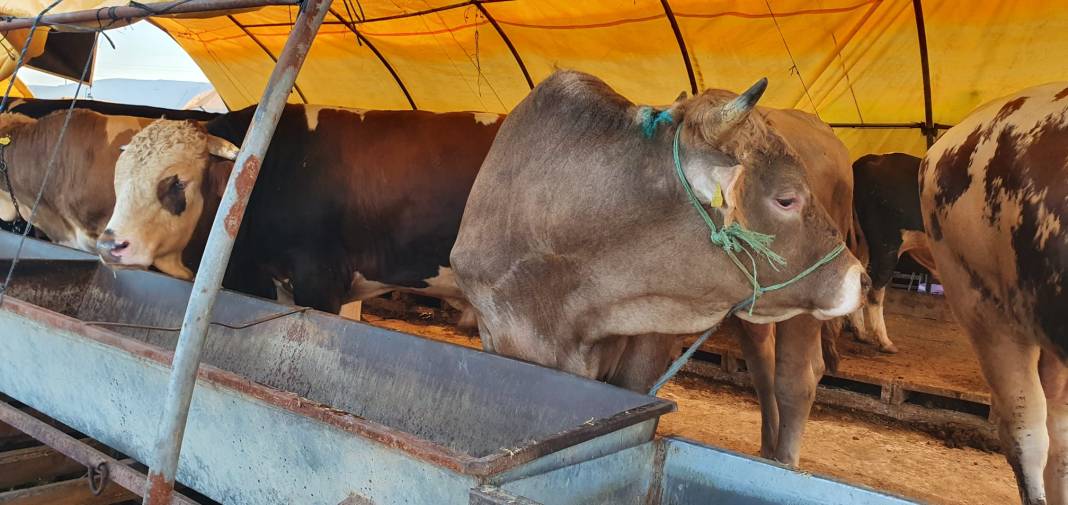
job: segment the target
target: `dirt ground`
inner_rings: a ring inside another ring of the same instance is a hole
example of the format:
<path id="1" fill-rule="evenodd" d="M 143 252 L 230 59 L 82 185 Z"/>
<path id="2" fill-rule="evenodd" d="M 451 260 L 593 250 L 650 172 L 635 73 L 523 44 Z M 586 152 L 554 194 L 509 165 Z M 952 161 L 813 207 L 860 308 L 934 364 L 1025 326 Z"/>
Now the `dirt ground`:
<path id="1" fill-rule="evenodd" d="M 817 406 L 807 426 L 802 451 L 801 467 L 805 471 L 875 488 L 927 503 L 961 505 L 1018 503 L 1012 472 L 1001 455 L 968 448 L 950 448 L 940 439 L 891 423 L 884 423 Z M 658 434 L 682 437 L 752 455 L 758 454 L 760 413 L 754 397 L 750 392 L 727 386 L 716 385 L 691 377 L 679 377 L 664 387 L 660 395 L 678 403 L 678 411 L 662 418 Z M 468 347 L 480 348 L 479 339 L 456 331 L 451 327 L 397 319 L 384 319 L 365 313 L 364 318 L 372 324 Z"/>

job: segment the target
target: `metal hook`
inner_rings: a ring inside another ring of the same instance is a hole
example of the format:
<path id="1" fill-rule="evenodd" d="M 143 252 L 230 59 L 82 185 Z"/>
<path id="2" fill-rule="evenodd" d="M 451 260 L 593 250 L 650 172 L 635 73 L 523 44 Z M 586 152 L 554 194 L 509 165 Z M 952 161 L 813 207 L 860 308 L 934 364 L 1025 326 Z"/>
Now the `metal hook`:
<path id="1" fill-rule="evenodd" d="M 109 478 L 109 470 L 106 461 L 101 461 L 96 465 L 88 468 L 88 482 L 91 493 L 95 496 L 99 496 L 107 485 Z"/>

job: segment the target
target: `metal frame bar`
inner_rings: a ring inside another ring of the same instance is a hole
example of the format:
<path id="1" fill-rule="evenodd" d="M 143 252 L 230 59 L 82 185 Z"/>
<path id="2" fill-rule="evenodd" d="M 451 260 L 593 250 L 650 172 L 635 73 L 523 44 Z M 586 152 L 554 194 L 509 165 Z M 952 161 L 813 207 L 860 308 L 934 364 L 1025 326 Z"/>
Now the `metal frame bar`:
<path id="1" fill-rule="evenodd" d="M 134 20 L 159 15 L 214 12 L 245 9 L 277 5 L 297 5 L 301 2 L 297 0 L 176 0 L 174 1 L 102 8 L 41 16 L 38 26 L 53 25 L 82 24 L 96 22 L 103 26 L 104 22 L 123 20 Z M 0 21 L 0 32 L 31 27 L 34 22 L 34 16 Z"/>
<path id="2" fill-rule="evenodd" d="M 144 498 L 144 505 L 164 505 L 170 503 L 190 404 L 213 306 L 221 287 L 221 282 L 250 196 L 260 171 L 260 166 L 297 76 L 319 28 L 329 11 L 331 0 L 306 0 L 302 7 L 256 109 L 219 206 L 192 289 L 174 355 L 173 364 Z"/>
<path id="3" fill-rule="evenodd" d="M 329 13 L 339 20 L 339 23 L 345 25 L 356 37 L 358 41 L 366 45 L 375 55 L 391 75 L 405 96 L 412 110 L 419 110 L 409 91 L 393 67 L 377 48 L 365 37 L 356 29 L 355 22 L 348 22 L 342 15 L 331 8 Z M 325 22 L 322 24 L 339 24 L 338 23 Z"/>
<path id="4" fill-rule="evenodd" d="M 696 95 L 699 92 L 695 75 L 686 45 L 676 18 L 670 5 L 668 0 L 661 0 L 662 5 L 666 16 L 669 22 L 679 47 L 686 70 L 690 85 L 692 95 Z"/>
<path id="5" fill-rule="evenodd" d="M 225 16 L 245 33 L 254 43 L 258 45 L 269 58 L 277 65 L 278 59 L 270 50 L 267 46 L 260 41 L 256 36 L 249 31 L 248 27 L 243 25 L 232 15 Z M 294 84 L 294 89 L 304 104 L 309 104 L 308 100 L 300 88 L 298 84 Z"/>
<path id="6" fill-rule="evenodd" d="M 913 0 L 914 13 L 917 27 L 920 59 L 923 85 L 925 117 L 925 121 L 922 128 L 927 140 L 927 146 L 931 147 L 936 139 L 937 135 L 937 128 L 933 119 L 933 106 L 929 58 L 924 17 L 923 13 L 922 0 Z"/>
<path id="7" fill-rule="evenodd" d="M 102 463 L 107 465 L 109 480 L 137 495 L 142 496 L 145 490 L 145 475 L 120 461 L 64 432 L 16 408 L 4 401 L 0 401 L 0 420 L 37 440 L 67 457 L 89 468 L 93 468 Z M 175 491 L 169 503 L 179 505 L 197 505 L 197 503 Z"/>
<path id="8" fill-rule="evenodd" d="M 923 130 L 929 128 L 933 131 L 950 129 L 952 125 L 937 123 L 928 124 L 921 122 L 916 122 L 912 123 L 829 123 L 829 127 L 836 128 L 875 129 L 919 129 Z"/>
<path id="9" fill-rule="evenodd" d="M 504 42 L 514 58 L 526 81 L 530 89 L 533 89 L 534 85 L 531 77 L 523 61 L 514 45 L 501 27 L 495 19 L 484 6 L 482 1 L 475 1 L 474 4 L 482 14 L 490 23 Z"/>
<path id="10" fill-rule="evenodd" d="M 353 20 L 351 23 L 356 25 L 368 23 L 380 22 L 419 16 L 484 3 L 489 3 L 510 2 L 515 0 L 470 0 L 463 2 L 441 6 L 429 9 L 401 14 L 380 17 L 360 20 Z M 258 24 L 244 25 L 251 28 L 266 27 L 280 27 L 289 26 L 289 23 L 262 23 Z M 350 22 L 344 21 L 336 22 L 324 21 L 324 25 L 348 24 Z"/>

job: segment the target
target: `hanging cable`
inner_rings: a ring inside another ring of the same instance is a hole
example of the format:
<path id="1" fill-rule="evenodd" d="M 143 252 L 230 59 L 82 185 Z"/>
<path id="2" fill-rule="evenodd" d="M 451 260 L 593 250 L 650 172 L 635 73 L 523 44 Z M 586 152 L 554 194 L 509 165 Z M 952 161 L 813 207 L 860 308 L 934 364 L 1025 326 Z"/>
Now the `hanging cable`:
<path id="1" fill-rule="evenodd" d="M 799 67 L 786 40 L 769 0 L 764 0 L 770 14 L 776 29 L 779 34 L 792 65 L 792 72 L 797 76 L 808 99 L 815 115 L 822 121 L 818 110 L 807 85 L 804 80 Z"/>
<path id="2" fill-rule="evenodd" d="M 52 149 L 49 157 L 47 167 L 29 214 L 26 219 L 28 223 L 32 223 L 36 214 L 51 175 L 55 168 L 57 156 L 65 138 L 68 128 L 84 82 L 94 60 L 96 46 L 92 45 L 88 56 L 66 114 L 55 144 Z M 0 285 L 0 305 L 2 303 L 12 279 L 28 234 L 31 227 L 27 226 L 20 235 L 20 239 L 7 274 L 2 285 Z M 2 103 L 6 104 L 9 96 L 6 92 Z M 46 13 L 46 8 L 37 18 Z M 16 74 L 20 67 L 16 66 Z M 59 3 L 58 0 L 53 6 Z"/>

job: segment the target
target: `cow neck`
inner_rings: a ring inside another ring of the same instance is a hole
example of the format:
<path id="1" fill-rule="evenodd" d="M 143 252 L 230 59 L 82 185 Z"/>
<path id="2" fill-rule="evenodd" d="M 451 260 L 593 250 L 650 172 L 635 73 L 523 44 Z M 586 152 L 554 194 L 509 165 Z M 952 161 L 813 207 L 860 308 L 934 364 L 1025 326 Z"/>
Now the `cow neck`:
<path id="1" fill-rule="evenodd" d="M 775 236 L 746 229 L 736 222 L 721 228 L 717 226 L 711 216 L 698 199 L 684 173 L 680 155 L 680 139 L 682 128 L 681 123 L 676 129 L 673 140 L 673 159 L 677 176 L 685 191 L 689 200 L 711 232 L 710 239 L 713 244 L 723 249 L 732 261 L 751 283 L 754 292 L 748 301 L 749 314 L 752 315 L 757 299 L 765 293 L 784 288 L 800 280 L 824 265 L 834 260 L 846 247 L 842 242 L 816 262 L 793 277 L 784 282 L 768 286 L 762 286 L 758 279 L 756 256 L 762 256 L 774 270 L 779 271 L 780 267 L 786 266 L 786 260 L 770 248 Z M 750 264 L 748 268 L 737 256 L 740 251 L 748 257 Z M 738 310 L 740 303 L 732 311 Z"/>

